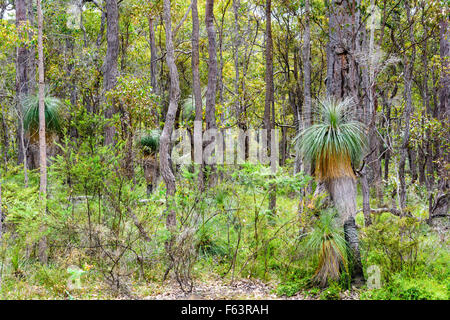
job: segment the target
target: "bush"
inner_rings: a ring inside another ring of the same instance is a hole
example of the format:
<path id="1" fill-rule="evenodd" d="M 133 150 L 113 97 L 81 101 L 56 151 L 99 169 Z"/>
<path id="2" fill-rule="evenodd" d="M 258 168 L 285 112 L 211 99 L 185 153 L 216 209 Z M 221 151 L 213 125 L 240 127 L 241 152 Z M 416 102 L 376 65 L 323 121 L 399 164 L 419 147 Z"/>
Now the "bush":
<path id="1" fill-rule="evenodd" d="M 381 280 L 388 282 L 393 275 L 403 270 L 409 272 L 415 269 L 418 258 L 418 252 L 420 240 L 420 224 L 416 219 L 408 217 L 399 218 L 389 214 L 378 219 L 371 225 L 363 229 L 362 236 L 363 260 L 366 266 L 377 265 L 381 270 Z"/>
<path id="2" fill-rule="evenodd" d="M 395 276 L 390 283 L 379 289 L 367 291 L 362 294 L 360 298 L 362 299 L 377 300 L 448 300 L 449 298 L 448 285 L 441 284 L 433 279 L 410 278 L 401 273 Z"/>
<path id="3" fill-rule="evenodd" d="M 280 296 L 285 296 L 289 297 L 293 296 L 307 286 L 307 279 L 303 279 L 299 281 L 292 281 L 283 283 L 279 285 L 278 286 L 276 290 L 276 294 Z"/>
<path id="4" fill-rule="evenodd" d="M 340 295 L 341 289 L 337 282 L 331 281 L 329 287 L 322 291 L 320 298 L 322 300 L 340 300 Z"/>

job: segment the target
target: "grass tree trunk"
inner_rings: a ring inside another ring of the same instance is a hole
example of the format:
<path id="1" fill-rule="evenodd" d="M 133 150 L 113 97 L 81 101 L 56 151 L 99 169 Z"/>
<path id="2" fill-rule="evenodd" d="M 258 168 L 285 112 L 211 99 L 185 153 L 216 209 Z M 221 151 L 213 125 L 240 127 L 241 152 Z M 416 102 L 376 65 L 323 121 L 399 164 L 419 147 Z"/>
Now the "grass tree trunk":
<path id="1" fill-rule="evenodd" d="M 39 155 L 40 163 L 39 161 L 40 173 L 40 197 L 42 201 L 42 210 L 41 214 L 45 214 L 46 209 L 47 187 L 47 167 L 46 144 L 45 110 L 44 97 L 45 84 L 44 79 L 44 68 L 43 45 L 43 16 L 41 6 L 41 0 L 37 0 L 38 30 L 38 67 L 39 79 L 38 83 L 39 95 Z M 47 253 L 47 240 L 44 235 L 39 242 L 39 258 L 42 263 L 47 263 L 48 258 Z"/>
<path id="2" fill-rule="evenodd" d="M 147 195 L 149 195 L 153 192 L 156 181 L 157 173 L 157 163 L 156 154 L 149 154 L 144 156 L 143 162 L 144 174 L 147 184 Z"/>
<path id="3" fill-rule="evenodd" d="M 356 187 L 356 181 L 354 177 L 348 176 L 342 176 L 342 177 L 330 179 L 327 184 L 327 188 L 334 204 L 339 213 L 340 222 L 343 224 L 344 228 L 345 238 L 350 249 L 353 263 L 352 274 L 352 278 L 356 280 L 363 280 L 363 274 L 359 246 L 358 234 L 355 219 L 357 209 L 356 206 L 356 196 L 357 192 Z"/>

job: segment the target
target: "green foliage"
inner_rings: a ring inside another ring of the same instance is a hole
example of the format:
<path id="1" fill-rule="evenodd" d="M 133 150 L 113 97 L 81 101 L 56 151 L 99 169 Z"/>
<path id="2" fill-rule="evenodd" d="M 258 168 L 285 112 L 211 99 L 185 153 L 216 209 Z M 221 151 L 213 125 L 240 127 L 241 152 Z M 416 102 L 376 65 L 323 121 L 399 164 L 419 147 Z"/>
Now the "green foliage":
<path id="1" fill-rule="evenodd" d="M 283 283 L 279 285 L 278 286 L 276 290 L 277 295 L 281 296 L 285 296 L 289 297 L 293 296 L 303 289 L 307 286 L 307 282 L 303 278 L 302 281 L 292 281 Z"/>
<path id="2" fill-rule="evenodd" d="M 398 274 L 393 277 L 392 281 L 381 289 L 370 290 L 363 293 L 360 298 L 362 299 L 379 300 L 448 300 L 450 297 L 448 290 L 448 281 L 446 288 L 445 284 L 440 283 L 433 279 L 417 277 L 414 278 L 408 277 L 403 274 Z"/>
<path id="3" fill-rule="evenodd" d="M 320 299 L 323 300 L 340 300 L 340 295 L 341 289 L 337 282 L 333 281 L 331 281 L 330 285 L 325 289 L 324 289 L 320 295 Z"/>
<path id="4" fill-rule="evenodd" d="M 373 265 L 377 265 L 381 268 L 382 276 L 382 280 L 389 281 L 392 275 L 403 270 L 411 273 L 417 265 L 420 239 L 421 233 L 420 224 L 415 218 L 405 217 L 400 218 L 387 214 L 377 219 L 376 219 L 372 225 L 363 229 L 362 238 L 362 246 L 365 252 L 364 257 L 367 266 Z"/>

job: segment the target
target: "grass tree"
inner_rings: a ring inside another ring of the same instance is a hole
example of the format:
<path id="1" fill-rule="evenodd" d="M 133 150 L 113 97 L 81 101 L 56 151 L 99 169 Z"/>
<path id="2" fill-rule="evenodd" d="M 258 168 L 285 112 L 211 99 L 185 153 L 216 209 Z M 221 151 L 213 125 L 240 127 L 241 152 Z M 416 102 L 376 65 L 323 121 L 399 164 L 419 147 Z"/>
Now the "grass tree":
<path id="1" fill-rule="evenodd" d="M 39 143 L 39 95 L 33 95 L 25 99 L 24 103 L 25 115 L 24 113 L 23 125 L 25 130 L 29 137 L 31 146 L 31 151 L 33 159 L 32 163 L 33 168 L 37 168 L 39 163 L 37 160 L 37 151 Z M 62 102 L 57 98 L 46 94 L 44 98 L 45 129 L 46 142 L 50 150 L 57 134 L 61 132 L 62 124 Z"/>
<path id="2" fill-rule="evenodd" d="M 338 281 L 341 273 L 341 268 L 348 272 L 348 258 L 346 242 L 342 233 L 342 229 L 337 225 L 335 217 L 337 211 L 333 208 L 324 212 L 316 223 L 314 230 L 310 235 L 307 243 L 307 247 L 315 257 L 316 255 L 318 259 L 318 266 L 315 273 L 314 280 L 320 284 L 323 288 L 327 284 L 329 280 Z"/>
<path id="3" fill-rule="evenodd" d="M 358 235 L 355 222 L 356 208 L 356 177 L 353 170 L 352 165 L 356 165 L 360 162 L 365 146 L 365 136 L 363 124 L 353 119 L 353 111 L 357 109 L 351 99 L 340 101 L 329 98 L 318 101 L 315 112 L 316 118 L 315 123 L 298 134 L 296 138 L 296 146 L 306 160 L 312 165 L 316 179 L 325 185 L 338 212 L 338 220 L 344 228 L 345 238 L 351 254 L 353 263 L 352 277 L 356 280 L 363 277 L 362 268 L 360 260 Z"/>
<path id="4" fill-rule="evenodd" d="M 147 186 L 147 194 L 152 193 L 154 184 L 155 184 L 158 170 L 157 154 L 159 150 L 160 142 L 160 138 L 161 132 L 158 128 L 150 131 L 142 135 L 139 141 L 139 144 L 143 152 L 143 163 L 144 175 L 146 180 Z"/>

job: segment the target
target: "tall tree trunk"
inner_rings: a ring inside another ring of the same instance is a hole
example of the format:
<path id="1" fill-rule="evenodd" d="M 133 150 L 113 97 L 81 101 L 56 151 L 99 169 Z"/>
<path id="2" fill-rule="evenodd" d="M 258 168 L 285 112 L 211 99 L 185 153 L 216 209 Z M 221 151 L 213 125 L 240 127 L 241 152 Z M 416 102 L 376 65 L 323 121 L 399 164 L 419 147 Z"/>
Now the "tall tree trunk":
<path id="1" fill-rule="evenodd" d="M 217 68 L 216 45 L 216 34 L 214 26 L 214 0 L 206 0 L 205 17 L 205 21 L 208 38 L 208 82 L 206 96 L 205 114 L 206 128 L 207 130 L 211 130 L 217 129 L 215 114 L 215 105 L 217 81 L 217 75 L 218 71 Z M 209 185 L 214 185 L 216 178 L 216 171 L 214 165 L 209 165 L 210 173 L 207 179 Z M 210 141 L 205 141 L 205 146 L 217 142 L 215 137 L 211 137 Z"/>
<path id="2" fill-rule="evenodd" d="M 149 32 L 149 40 L 151 56 L 150 64 L 151 80 L 151 84 L 153 92 L 153 93 L 158 94 L 159 92 L 156 75 L 157 73 L 157 52 L 155 36 L 154 25 L 154 21 L 153 17 L 150 15 L 148 16 Z"/>
<path id="3" fill-rule="evenodd" d="M 441 76 L 439 82 L 439 119 L 443 125 L 444 128 L 447 128 L 447 142 L 450 138 L 449 122 L 450 114 L 450 34 L 448 16 L 449 7 L 448 6 L 443 10 L 446 14 L 442 16 L 440 23 L 440 57 L 442 62 L 441 69 Z M 450 163 L 450 152 L 444 148 L 438 148 L 439 152 L 438 156 L 443 163 Z M 447 170 L 445 170 L 444 165 L 439 165 L 438 170 L 440 179 L 446 179 Z"/>
<path id="4" fill-rule="evenodd" d="M 430 97 L 428 83 L 428 38 L 428 26 L 426 20 L 425 8 L 422 8 L 422 24 L 424 29 L 424 33 L 423 50 L 422 60 L 424 71 L 423 71 L 422 94 L 422 99 L 424 100 L 427 118 L 431 120 L 433 116 L 433 114 L 430 103 Z M 432 187 L 434 184 L 433 173 L 434 175 L 433 168 L 432 158 L 433 156 L 431 131 L 427 128 L 425 134 L 426 136 L 423 142 L 425 153 L 422 158 L 424 163 L 421 169 L 419 169 L 420 179 L 421 183 L 425 182 L 428 190 L 431 191 Z"/>
<path id="5" fill-rule="evenodd" d="M 29 54 L 28 61 L 28 89 L 29 93 L 34 93 L 36 90 L 36 65 L 35 48 L 35 44 L 30 44 L 28 50 Z M 27 16 L 30 26 L 35 26 L 35 18 L 33 4 L 33 0 L 27 0 Z M 31 38 L 33 34 L 33 31 L 29 31 L 29 37 Z"/>
<path id="6" fill-rule="evenodd" d="M 43 16 L 41 6 L 41 0 L 37 0 L 38 31 L 38 67 L 39 79 L 38 83 L 39 95 L 39 151 L 40 183 L 40 197 L 42 201 L 42 210 L 41 215 L 46 213 L 47 183 L 47 169 L 46 146 L 45 108 L 44 99 L 45 84 L 44 79 L 44 67 L 43 44 Z M 39 258 L 42 263 L 47 263 L 48 258 L 47 255 L 47 240 L 44 235 L 39 242 Z"/>
<path id="7" fill-rule="evenodd" d="M 304 89 L 303 120 L 303 128 L 306 129 L 310 127 L 312 123 L 312 114 L 311 110 L 312 106 L 311 97 L 311 51 L 310 22 L 310 0 L 305 0 L 305 25 L 303 45 L 303 61 L 304 83 Z M 306 174 L 311 175 L 311 163 L 305 163 L 304 170 Z M 307 188 L 310 193 L 313 187 L 309 184 Z"/>
<path id="8" fill-rule="evenodd" d="M 270 158 L 272 158 L 272 153 L 276 151 L 271 149 L 271 133 L 273 129 L 271 119 L 271 111 L 274 104 L 274 94 L 273 71 L 273 40 L 272 36 L 271 13 L 272 15 L 271 6 L 271 0 L 266 0 L 265 13 L 266 18 L 265 51 L 265 104 L 263 124 L 263 128 L 267 130 L 267 151 L 270 151 Z M 269 191 L 269 211 L 274 215 L 276 208 L 276 184 L 271 184 Z"/>
<path id="9" fill-rule="evenodd" d="M 17 105 L 16 105 L 18 116 L 17 139 L 18 151 L 17 164 L 23 163 L 24 167 L 25 185 L 28 186 L 28 175 L 27 150 L 26 146 L 28 143 L 24 133 L 23 120 L 24 113 L 23 106 L 23 101 L 29 93 L 28 73 L 27 62 L 29 55 L 28 49 L 25 46 L 17 47 L 16 66 L 16 95 Z M 16 14 L 16 27 L 19 29 L 22 25 L 26 23 L 26 5 L 25 0 L 17 0 L 15 4 Z"/>
<path id="10" fill-rule="evenodd" d="M 107 29 L 106 33 L 107 43 L 107 48 L 105 64 L 104 81 L 104 89 L 105 93 L 113 89 L 117 83 L 118 69 L 119 38 L 119 20 L 117 0 L 106 0 Z M 104 141 L 105 145 L 112 144 L 114 139 L 115 132 L 115 128 L 109 124 L 105 126 L 105 137 Z M 114 101 L 106 102 L 106 98 L 104 102 L 112 104 L 106 108 L 105 115 L 105 119 L 111 119 L 116 112 Z"/>
<path id="11" fill-rule="evenodd" d="M 403 213 L 406 207 L 406 193 L 405 170 L 406 159 L 408 156 L 410 129 L 410 118 L 413 111 L 412 108 L 412 77 L 415 58 L 414 29 L 414 24 L 411 18 L 409 3 L 407 0 L 405 6 L 408 24 L 410 25 L 409 32 L 409 40 L 412 44 L 412 51 L 409 59 L 405 50 L 403 56 L 403 62 L 405 66 L 404 77 L 405 96 L 406 104 L 404 112 L 404 120 L 405 126 L 400 153 L 399 172 L 400 188 L 399 193 L 400 203 L 400 207 Z"/>
<path id="12" fill-rule="evenodd" d="M 0 171 L 0 247 L 2 247 L 3 233 L 3 215 L 2 198 L 2 176 Z M 0 287 L 1 285 L 1 275 L 2 277 L 1 270 L 0 271 Z M 0 288 L 1 290 L 1 286 Z"/>
<path id="13" fill-rule="evenodd" d="M 0 172 L 0 247 L 3 248 L 3 218 L 2 201 L 2 181 L 1 183 L 2 176 Z M 1 266 L 0 271 L 0 291 L 2 288 L 2 273 L 3 269 Z M 2 263 L 3 265 L 3 262 Z"/>
<path id="14" fill-rule="evenodd" d="M 8 155 L 9 145 L 9 137 L 8 126 L 6 120 L 6 107 L 2 104 L 1 111 L 2 122 L 3 136 L 3 148 L 2 146 L 4 164 L 5 172 L 7 171 L 8 159 L 9 159 Z"/>
<path id="15" fill-rule="evenodd" d="M 380 151 L 379 140 L 377 135 L 376 120 L 376 84 L 375 74 L 376 66 L 374 47 L 375 37 L 375 1 L 371 0 L 370 8 L 369 29 L 370 29 L 368 42 L 365 36 L 363 43 L 365 43 L 368 55 L 368 65 L 362 67 L 362 78 L 366 94 L 365 96 L 364 115 L 363 120 L 368 128 L 368 133 L 369 149 L 366 158 L 369 170 L 365 169 L 361 173 L 366 176 L 361 179 L 367 179 L 367 185 L 374 185 L 379 205 L 381 205 L 383 201 L 383 196 L 381 186 L 381 169 L 379 151 Z M 369 192 L 363 191 L 363 198 L 370 196 Z M 366 185 L 365 182 L 361 181 L 362 189 Z M 370 213 L 365 211 L 365 216 L 369 216 Z M 362 200 L 368 204 L 369 199 Z M 363 210 L 367 210 L 367 207 L 363 207 Z"/>
<path id="16" fill-rule="evenodd" d="M 166 185 L 166 195 L 167 213 L 166 224 L 169 231 L 173 232 L 176 226 L 176 212 L 173 206 L 174 204 L 173 197 L 176 190 L 175 177 L 173 172 L 172 163 L 170 156 L 171 137 L 175 121 L 175 117 L 178 109 L 178 102 L 180 97 L 179 78 L 177 67 L 175 63 L 174 50 L 172 35 L 171 8 L 171 4 L 170 0 L 164 0 L 164 18 L 166 38 L 166 61 L 169 69 L 170 85 L 169 104 L 162 133 L 160 139 L 160 147 L 159 151 L 160 155 L 160 162 L 161 174 Z"/>
<path id="17" fill-rule="evenodd" d="M 201 87 L 199 69 L 199 24 L 197 0 L 193 0 L 192 3 L 192 61 L 193 83 L 193 92 L 195 107 L 194 137 L 195 163 L 200 164 L 200 168 L 198 178 L 199 190 L 204 191 L 204 181 L 202 165 L 203 158 L 202 145 L 203 115 L 202 102 Z"/>
<path id="18" fill-rule="evenodd" d="M 331 0 L 327 1 L 330 14 L 329 19 L 329 42 L 327 50 L 327 96 L 333 96 L 338 99 L 343 99 L 349 97 L 353 98 L 355 105 L 360 108 L 359 98 L 358 94 L 359 88 L 359 83 L 358 79 L 359 75 L 356 60 L 353 54 L 359 45 L 359 34 L 357 28 L 360 22 L 359 9 L 359 0 L 354 1 L 346 0 Z M 362 267 L 360 257 L 358 236 L 354 218 L 356 214 L 356 183 L 352 177 L 345 177 L 332 181 L 328 185 L 328 189 L 341 218 L 341 223 L 343 223 L 346 239 L 352 253 L 353 259 L 353 263 L 352 278 L 357 281 L 363 279 Z"/>
<path id="19" fill-rule="evenodd" d="M 243 129 L 245 125 L 242 123 L 241 114 L 241 110 L 239 88 L 240 77 L 239 66 L 239 52 L 241 40 L 240 34 L 239 21 L 239 16 L 240 0 L 233 0 L 233 4 L 234 22 L 233 47 L 233 55 L 235 74 L 234 80 L 235 108 L 237 124 L 239 129 Z"/>
<path id="20" fill-rule="evenodd" d="M 372 179 L 374 176 L 373 164 L 377 159 L 373 156 L 376 152 L 374 143 L 375 133 L 375 125 L 374 90 L 372 90 L 374 85 L 374 70 L 373 59 L 374 37 L 374 0 L 371 0 L 370 7 L 370 13 L 369 24 L 370 31 L 369 42 L 365 41 L 367 45 L 368 62 L 369 62 L 366 68 L 363 67 L 363 75 L 362 75 L 364 86 L 366 92 L 365 105 L 365 113 L 369 116 L 363 119 L 368 127 L 368 132 L 369 148 L 368 153 L 365 158 L 369 163 L 370 168 L 372 172 Z M 366 166 L 362 170 L 360 179 L 363 202 L 363 212 L 366 227 L 371 224 L 370 209 L 370 198 L 369 175 Z"/>
<path id="21" fill-rule="evenodd" d="M 303 117 L 303 125 L 304 129 L 305 129 L 311 126 L 311 73 L 310 40 L 311 42 L 310 33 L 310 0 L 305 0 L 305 25 L 303 49 L 303 61 L 304 83 L 304 94 Z M 306 169 L 305 167 L 306 174 L 310 174 L 310 168 Z"/>

